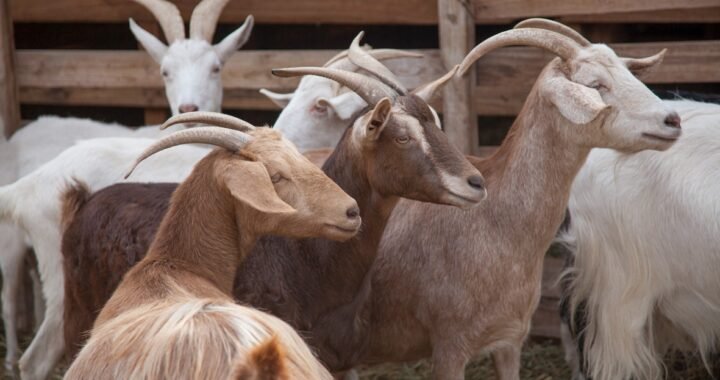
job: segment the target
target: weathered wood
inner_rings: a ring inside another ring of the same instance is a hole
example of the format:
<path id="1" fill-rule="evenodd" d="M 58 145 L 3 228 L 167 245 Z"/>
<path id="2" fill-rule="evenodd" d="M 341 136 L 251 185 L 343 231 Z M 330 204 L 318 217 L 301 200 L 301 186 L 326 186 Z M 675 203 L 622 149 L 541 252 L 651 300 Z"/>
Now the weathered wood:
<path id="1" fill-rule="evenodd" d="M 71 51 L 19 50 L 17 54 L 17 82 L 20 88 L 20 100 L 25 103 L 44 104 L 73 104 L 166 107 L 162 82 L 157 64 L 144 52 Z M 476 63 L 477 78 L 473 98 L 476 113 L 486 115 L 516 115 L 538 74 L 552 56 L 536 48 L 517 47 L 494 51 Z M 264 87 L 280 91 L 292 89 L 297 83 L 296 79 L 275 78 L 269 73 L 270 68 L 297 65 L 320 65 L 338 51 L 323 51 L 241 51 L 235 54 L 224 69 L 225 107 L 249 109 L 275 109 L 271 103 L 258 94 L 256 90 Z M 668 52 L 665 61 L 645 82 L 652 83 L 705 83 L 720 82 L 720 71 L 716 68 L 720 59 L 720 41 L 674 42 L 611 45 L 622 55 L 637 57 L 650 55 L 667 46 Z M 438 50 L 423 50 L 427 58 L 420 60 L 400 60 L 388 61 L 388 65 L 408 87 L 412 88 L 442 75 L 445 71 Z"/>
<path id="2" fill-rule="evenodd" d="M 393 0 L 373 1 L 351 0 L 309 0 L 299 1 L 277 0 L 245 0 L 229 2 L 220 17 L 220 22 L 239 23 L 249 14 L 253 14 L 258 23 L 312 24 L 317 23 L 350 24 L 435 24 L 437 20 L 437 8 L 434 0 Z M 130 16 L 136 19 L 151 19 L 150 13 L 138 5 L 126 0 L 10 0 L 14 19 L 21 22 L 125 22 Z M 184 20 L 188 20 L 197 0 L 173 0 L 183 15 Z"/>
<path id="3" fill-rule="evenodd" d="M 443 89 L 443 127 L 450 141 L 464 153 L 472 153 L 477 144 L 477 118 L 473 109 L 472 92 L 474 80 L 474 72 L 463 78 L 452 78 Z M 473 16 L 468 8 L 469 4 L 463 0 L 438 0 L 439 24 L 439 39 L 443 66 L 446 71 L 460 63 L 467 53 L 474 45 L 474 27 Z"/>
<path id="4" fill-rule="evenodd" d="M 532 17 L 552 17 L 572 15 L 591 15 L 624 12 L 632 12 L 666 10 L 677 10 L 714 7 L 718 5 L 716 0 L 640 0 L 628 1 L 616 0 L 606 1 L 584 0 L 563 1 L 551 0 L 473 0 L 475 19 L 478 23 L 500 19 L 508 20 Z"/>
<path id="5" fill-rule="evenodd" d="M 574 15 L 561 17 L 559 20 L 565 23 L 662 23 L 716 23 L 720 22 L 720 7 L 714 7 L 691 9 L 678 9 L 653 11 L 623 12 L 588 15 Z"/>
<path id="6" fill-rule="evenodd" d="M 560 327 L 559 308 L 560 293 L 556 284 L 560 274 L 563 269 L 564 263 L 562 259 L 549 256 L 546 256 L 544 262 L 542 284 L 542 297 L 539 305 L 533 316 L 531 331 L 531 335 L 535 337 L 551 338 L 560 339 L 559 325 Z"/>
<path id="7" fill-rule="evenodd" d="M 146 108 L 144 111 L 144 125 L 152 125 L 161 124 L 167 120 L 169 111 L 165 108 Z"/>
<path id="8" fill-rule="evenodd" d="M 8 138 L 19 126 L 20 118 L 20 114 L 15 72 L 15 54 L 13 36 L 13 27 L 11 19 L 9 4 L 7 0 L 0 0 L 0 104 L 0 131 Z"/>

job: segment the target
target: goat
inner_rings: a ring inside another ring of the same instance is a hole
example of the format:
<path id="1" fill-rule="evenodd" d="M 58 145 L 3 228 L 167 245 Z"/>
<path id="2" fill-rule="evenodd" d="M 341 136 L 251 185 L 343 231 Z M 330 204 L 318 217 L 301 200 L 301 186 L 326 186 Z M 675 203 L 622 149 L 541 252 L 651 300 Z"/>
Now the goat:
<path id="1" fill-rule="evenodd" d="M 151 11 L 160 23 L 170 46 L 165 45 L 130 19 L 130 30 L 152 57 L 160 64 L 168 100 L 173 114 L 195 110 L 218 111 L 222 100 L 221 68 L 232 53 L 247 41 L 253 26 L 253 18 L 249 15 L 243 25 L 216 45 L 210 45 L 219 14 L 228 0 L 203 0 L 194 10 L 190 24 L 190 39 L 185 39 L 184 26 L 178 10 L 172 3 L 162 0 L 135 0 Z M 77 140 L 100 137 L 158 137 L 162 135 L 157 126 L 142 127 L 134 131 L 116 124 L 109 124 L 74 118 L 43 117 L 17 131 L 8 142 L 3 142 L 0 150 L 16 150 L 17 160 L 0 161 L 0 171 L 17 174 L 11 181 L 28 174 L 69 147 Z M 17 293 L 20 270 L 16 263 L 21 262 L 27 249 L 22 231 L 4 223 L 0 229 L 0 240 L 7 249 L 0 256 L 0 265 L 4 286 L 2 296 L 3 310 L 15 310 L 17 303 Z M 24 379 L 45 379 L 49 373 L 48 365 L 54 365 L 58 358 L 51 356 L 64 345 L 48 336 L 50 327 L 43 322 L 35 339 L 20 361 L 20 369 Z M 17 359 L 17 339 L 15 335 L 16 318 L 12 312 L 5 312 L 4 317 L 7 347 L 5 363 L 6 370 L 12 370 Z M 43 281 L 43 294 L 46 298 L 62 283 L 52 284 Z M 46 350 L 50 353 L 48 357 L 43 357 Z M 54 310 L 47 312 L 61 315 Z"/>
<path id="2" fill-rule="evenodd" d="M 177 116 L 168 120 L 167 124 L 198 122 L 232 128 L 204 127 L 178 132 L 156 142 L 141 154 L 126 177 L 146 158 L 160 151 L 180 144 L 203 143 L 222 147 L 203 158 L 173 194 L 168 211 L 145 258 L 127 274 L 99 315 L 87 346 L 83 349 L 66 374 L 67 379 L 130 378 L 227 378 L 244 365 L 246 357 L 253 358 L 252 349 L 267 339 L 276 339 L 288 356 L 286 362 L 288 378 L 331 378 L 292 329 L 276 319 L 245 307 L 229 306 L 235 269 L 249 252 L 259 237 L 269 234 L 299 238 L 321 237 L 343 241 L 355 236 L 361 225 L 357 203 L 344 192 L 277 132 L 267 128 L 257 128 L 241 120 L 219 114 L 196 113 Z M 65 221 L 71 225 L 86 196 L 67 194 Z M 143 348 L 149 355 L 138 355 L 137 339 L 148 345 Z M 130 334 L 119 341 L 115 339 L 119 330 Z M 214 314 L 198 315 L 198 307 Z M 208 305 L 218 299 L 220 304 L 208 310 Z M 284 328 L 278 331 L 272 327 L 279 324 Z M 218 307 L 230 309 L 224 313 L 219 312 Z M 137 318 L 147 312 L 150 318 Z M 189 324 L 192 329 L 178 330 Z M 153 339 L 146 339 L 154 331 Z"/>
<path id="3" fill-rule="evenodd" d="M 715 199 L 719 188 L 714 178 L 720 159 L 720 105 L 681 100 L 667 102 L 675 105 L 683 121 L 683 137 L 665 153 L 649 152 L 627 156 L 611 150 L 594 150 L 574 181 L 569 202 L 571 221 L 568 229 L 560 234 L 558 240 L 570 248 L 575 262 L 568 264 L 563 339 L 576 380 L 588 376 L 594 379 L 654 379 L 663 377 L 662 358 L 669 348 L 698 351 L 704 359 L 714 351 L 720 336 L 720 283 L 715 269 L 720 265 L 717 212 L 720 205 Z M 574 342 L 580 330 L 584 339 Z M 570 318 L 570 312 L 577 310 L 575 320 Z"/>
<path id="4" fill-rule="evenodd" d="M 436 126 L 434 117 L 425 100 L 451 76 L 446 76 L 423 87 L 414 94 L 408 94 L 403 88 L 393 89 L 379 80 L 356 73 L 329 68 L 275 69 L 278 75 L 318 75 L 337 81 L 357 93 L 370 107 L 361 112 L 350 124 L 330 159 L 324 164 L 324 171 L 358 201 L 363 218 L 362 232 L 355 239 L 341 244 L 319 239 L 292 240 L 277 238 L 263 238 L 240 268 L 234 294 L 241 301 L 271 312 L 307 334 L 311 342 L 319 346 L 323 342 L 313 342 L 312 337 L 323 325 L 317 324 L 317 320 L 329 318 L 328 313 L 352 303 L 367 269 L 372 262 L 387 219 L 400 196 L 464 207 L 473 206 L 485 197 L 482 178 L 477 170 L 471 167 Z M 75 261 L 72 257 L 100 257 L 96 252 L 103 249 L 119 256 L 114 270 L 119 277 L 135 263 L 121 259 L 142 250 L 148 242 L 139 240 L 138 219 L 151 220 L 151 214 L 163 210 L 162 202 L 148 209 L 148 216 L 125 221 L 115 218 L 116 223 L 104 230 L 90 223 L 104 207 L 91 201 L 78 214 L 72 224 L 79 226 L 84 218 L 91 230 L 80 231 L 71 225 L 65 236 L 65 241 L 78 240 L 73 247 L 62 247 L 66 265 Z M 78 268 L 65 268 L 67 285 L 66 290 L 88 286 L 87 277 L 99 264 Z M 338 352 L 335 358 L 320 357 L 333 370 L 343 369 L 345 357 L 353 352 Z M 113 202 L 119 207 L 130 204 L 120 199 L 126 192 L 109 187 L 101 192 L 112 192 L 119 197 Z M 137 247 L 129 254 L 117 243 L 126 239 L 136 239 Z M 110 292 L 116 285 L 102 277 L 103 283 L 93 283 L 92 288 Z M 350 50 L 354 56 L 359 55 L 375 68 L 379 63 L 354 46 Z M 99 309 L 101 302 L 81 307 L 66 304 L 66 311 Z M 68 341 L 82 341 L 82 337 L 71 339 L 66 335 Z M 73 231 L 78 231 L 77 236 L 69 237 Z M 112 260 L 106 254 L 102 260 Z"/>
<path id="5" fill-rule="evenodd" d="M 368 337 L 367 349 L 359 362 L 369 364 L 392 361 L 405 361 L 431 357 L 434 379 L 463 379 L 466 361 L 478 354 L 491 351 L 499 379 L 518 379 L 521 347 L 529 331 L 531 317 L 539 302 L 543 257 L 563 219 L 572 181 L 593 147 L 607 147 L 629 152 L 651 149 L 667 150 L 681 134 L 678 116 L 632 75 L 660 63 L 662 53 L 646 59 L 621 59 L 606 45 L 594 45 L 553 31 L 537 28 L 523 28 L 503 32 L 480 43 L 464 59 L 458 72 L 462 74 L 487 52 L 508 45 L 528 45 L 542 48 L 559 56 L 543 68 L 520 113 L 499 149 L 488 159 L 470 158 L 474 165 L 486 175 L 489 202 L 467 211 L 403 200 L 392 215 L 371 272 L 370 319 L 358 333 Z"/>

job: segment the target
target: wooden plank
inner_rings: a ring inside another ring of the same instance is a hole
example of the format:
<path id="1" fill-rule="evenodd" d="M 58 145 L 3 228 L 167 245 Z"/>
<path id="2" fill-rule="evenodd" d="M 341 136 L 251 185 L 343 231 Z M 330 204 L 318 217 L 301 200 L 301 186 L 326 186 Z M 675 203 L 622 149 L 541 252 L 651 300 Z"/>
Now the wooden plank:
<path id="1" fill-rule="evenodd" d="M 374 1 L 352 0 L 307 0 L 299 1 L 277 0 L 244 0 L 231 2 L 225 7 L 219 22 L 230 23 L 239 23 L 249 14 L 253 14 L 258 23 L 314 24 L 319 23 L 364 25 L 369 24 L 435 24 L 437 20 L 437 8 L 434 0 L 392 0 Z M 150 13 L 138 5 L 126 0 L 10 0 L 11 7 L 15 22 L 127 22 L 128 18 L 143 19 L 152 19 Z M 199 2 L 196 0 L 173 0 L 180 10 L 185 21 L 189 20 L 193 8 Z"/>
<path id="2" fill-rule="evenodd" d="M 474 79 L 474 72 L 463 78 L 452 78 L 443 89 L 443 128 L 449 139 L 458 149 L 465 153 L 472 153 L 478 142 L 477 118 L 473 109 L 472 94 Z M 474 26 L 473 17 L 463 0 L 438 0 L 439 24 L 439 37 L 442 61 L 445 71 L 460 63 L 467 53 L 474 45 Z"/>
<path id="3" fill-rule="evenodd" d="M 78 104 L 164 107 L 166 103 L 158 67 L 146 53 L 138 51 L 111 52 L 105 51 L 49 51 L 20 50 L 16 53 L 18 82 L 21 102 L 40 104 Z M 515 115 L 520 110 L 526 96 L 541 70 L 553 56 L 535 48 L 518 47 L 497 50 L 478 61 L 475 66 L 477 78 L 473 98 L 476 113 L 486 115 Z M 224 70 L 225 107 L 255 109 L 276 109 L 255 91 L 264 87 L 279 91 L 293 89 L 298 79 L 275 78 L 270 74 L 269 68 L 296 65 L 320 65 L 338 51 L 240 51 L 231 58 Z M 720 59 L 720 41 L 697 42 L 673 42 L 611 45 L 622 55 L 637 57 L 651 55 L 664 47 L 668 47 L 668 56 L 655 73 L 647 78 L 647 83 L 720 83 L 720 71 L 716 68 Z M 412 88 L 437 78 L 445 72 L 439 50 L 425 50 L 426 59 L 420 60 L 400 60 L 388 61 L 388 65 L 408 87 Z"/>
<path id="4" fill-rule="evenodd" d="M 519 47 L 497 50 L 480 60 L 474 65 L 477 72 L 477 86 L 474 91 L 475 109 L 477 113 L 487 115 L 515 115 L 520 111 L 525 99 L 541 70 L 553 56 L 538 49 Z M 720 83 L 720 72 L 717 68 L 720 61 L 720 40 L 711 41 L 646 43 L 638 44 L 610 44 L 620 56 L 637 57 L 648 56 L 668 47 L 668 52 L 664 61 L 655 72 L 643 80 L 647 83 Z"/>
<path id="5" fill-rule="evenodd" d="M 144 125 L 152 125 L 161 124 L 167 120 L 169 112 L 166 108 L 146 108 L 144 111 Z"/>
<path id="6" fill-rule="evenodd" d="M 19 127 L 20 115 L 18 96 L 15 73 L 15 53 L 13 37 L 13 25 L 11 19 L 9 4 L 7 0 L 0 0 L 0 104 L 0 130 L 7 138 Z"/>
<path id="7" fill-rule="evenodd" d="M 558 278 L 564 267 L 564 260 L 556 257 L 546 256 L 545 259 L 543 269 L 542 288 L 541 292 L 542 296 L 539 304 L 533 316 L 531 330 L 531 335 L 535 337 L 560 339 L 560 335 L 559 326 L 560 326 L 559 307 L 560 292 L 557 286 L 555 286 Z"/>
<path id="8" fill-rule="evenodd" d="M 559 18 L 564 23 L 720 23 L 720 7 L 707 7 L 709 8 L 685 9 L 679 9 L 652 11 L 626 12 L 617 12 L 601 14 L 587 15 L 572 15 Z"/>
<path id="9" fill-rule="evenodd" d="M 618 0 L 609 0 L 605 1 L 587 0 L 560 1 L 554 0 L 473 0 L 474 11 L 476 22 L 481 23 L 498 19 L 511 20 L 532 17 L 552 17 L 572 15 L 591 15 L 611 13 L 668 10 L 677 10 L 712 7 L 718 7 L 717 0 L 636 0 L 632 1 Z"/>

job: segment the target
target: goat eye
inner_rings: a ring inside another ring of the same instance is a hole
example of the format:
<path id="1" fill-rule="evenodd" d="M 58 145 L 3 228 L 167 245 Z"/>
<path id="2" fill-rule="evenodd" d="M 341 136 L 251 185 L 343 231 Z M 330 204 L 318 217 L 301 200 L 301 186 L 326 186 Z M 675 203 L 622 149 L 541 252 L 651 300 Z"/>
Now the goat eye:
<path id="1" fill-rule="evenodd" d="M 589 87 L 599 91 L 602 90 L 607 90 L 607 87 L 602 84 L 598 82 L 595 82 L 591 84 L 590 83 Z"/>
<path id="2" fill-rule="evenodd" d="M 410 140 L 409 136 L 400 136 L 395 139 L 396 142 L 400 144 L 405 144 L 410 141 Z"/>
<path id="3" fill-rule="evenodd" d="M 166 78 L 169 77 L 169 72 L 166 70 L 162 70 L 162 76 Z"/>
<path id="4" fill-rule="evenodd" d="M 279 173 L 277 173 L 273 175 L 272 174 L 271 179 L 272 183 L 276 183 L 280 182 L 283 178 L 283 176 Z"/>
<path id="5" fill-rule="evenodd" d="M 218 66 L 213 66 L 212 71 L 212 73 L 219 73 L 220 71 L 220 67 Z"/>

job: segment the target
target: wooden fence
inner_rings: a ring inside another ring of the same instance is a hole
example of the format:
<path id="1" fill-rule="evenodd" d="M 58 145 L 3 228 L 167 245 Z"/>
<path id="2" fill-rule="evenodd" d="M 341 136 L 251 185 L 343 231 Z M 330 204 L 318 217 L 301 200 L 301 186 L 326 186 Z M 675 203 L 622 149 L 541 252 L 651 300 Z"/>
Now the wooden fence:
<path id="1" fill-rule="evenodd" d="M 362 0 L 232 0 L 221 15 L 220 22 L 238 24 L 249 14 L 254 14 L 257 24 L 424 25 L 438 25 L 439 49 L 422 50 L 427 59 L 390 63 L 391 68 L 409 88 L 437 78 L 462 59 L 475 44 L 475 29 L 478 24 L 510 24 L 527 17 L 551 17 L 567 23 L 585 33 L 587 24 L 676 23 L 720 23 L 720 5 L 719 0 L 644 0 L 599 2 L 592 0 L 399 0 L 368 1 Z M 130 16 L 146 25 L 155 23 L 150 13 L 128 0 L 0 0 L 0 119 L 4 122 L 6 135 L 12 134 L 20 125 L 19 104 L 48 104 L 66 106 L 125 106 L 146 108 L 146 122 L 159 122 L 156 110 L 166 108 L 167 104 L 157 66 L 144 51 L 53 50 L 15 50 L 13 44 L 12 23 L 125 23 Z M 520 47 L 499 50 L 479 61 L 471 75 L 448 86 L 436 104 L 444 113 L 444 126 L 451 139 L 465 152 L 479 154 L 477 115 L 512 116 L 517 114 L 538 73 L 551 56 L 538 49 Z M 275 109 L 274 105 L 258 93 L 257 89 L 290 90 L 297 82 L 271 77 L 268 68 L 320 64 L 335 54 L 335 50 L 251 51 L 241 50 L 232 57 L 223 72 L 225 89 L 224 108 L 258 110 Z M 622 55 L 630 57 L 648 56 L 668 47 L 668 53 L 660 69 L 647 78 L 647 83 L 720 83 L 720 40 L 631 43 L 618 43 L 600 33 L 590 35 L 594 42 L 607 42 Z M 533 333 L 542 336 L 558 336 L 555 306 L 557 295 L 550 286 L 560 265 L 558 260 L 549 260 L 543 291 L 544 298 L 537 316 Z M 187 21 L 197 0 L 174 0 Z"/>

